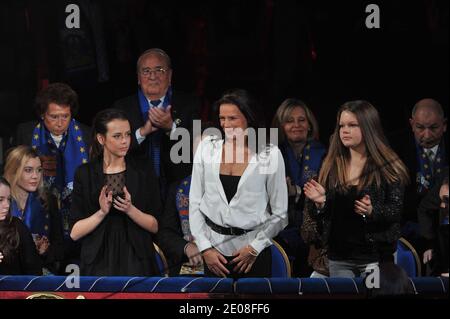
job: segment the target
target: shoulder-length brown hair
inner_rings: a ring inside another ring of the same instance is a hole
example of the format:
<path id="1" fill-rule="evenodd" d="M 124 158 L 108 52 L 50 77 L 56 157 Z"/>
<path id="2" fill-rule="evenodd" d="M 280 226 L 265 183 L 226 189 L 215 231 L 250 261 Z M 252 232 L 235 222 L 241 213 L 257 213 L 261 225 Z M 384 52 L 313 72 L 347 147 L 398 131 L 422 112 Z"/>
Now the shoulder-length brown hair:
<path id="1" fill-rule="evenodd" d="M 347 166 L 349 165 L 350 157 L 349 149 L 342 144 L 339 133 L 340 127 L 339 123 L 342 112 L 347 111 L 352 113 L 356 116 L 362 135 L 366 150 L 367 160 L 358 184 L 358 191 L 375 182 L 378 187 L 385 181 L 391 183 L 398 182 L 404 185 L 409 182 L 409 178 L 407 169 L 399 157 L 389 146 L 383 131 L 379 115 L 375 107 L 367 101 L 359 100 L 347 102 L 342 105 L 338 111 L 335 130 L 330 139 L 330 144 L 326 158 L 324 160 L 319 176 L 319 183 L 328 188 L 337 188 L 347 192 L 350 182 L 346 176 Z"/>
<path id="2" fill-rule="evenodd" d="M 294 98 L 289 98 L 284 100 L 278 108 L 272 122 L 272 127 L 278 128 L 278 133 L 279 145 L 286 141 L 286 135 L 284 131 L 283 126 L 288 120 L 291 115 L 293 110 L 298 107 L 302 108 L 304 110 L 310 129 L 307 136 L 308 139 L 319 140 L 319 126 L 317 121 L 314 115 L 309 107 L 302 101 L 298 99 Z"/>

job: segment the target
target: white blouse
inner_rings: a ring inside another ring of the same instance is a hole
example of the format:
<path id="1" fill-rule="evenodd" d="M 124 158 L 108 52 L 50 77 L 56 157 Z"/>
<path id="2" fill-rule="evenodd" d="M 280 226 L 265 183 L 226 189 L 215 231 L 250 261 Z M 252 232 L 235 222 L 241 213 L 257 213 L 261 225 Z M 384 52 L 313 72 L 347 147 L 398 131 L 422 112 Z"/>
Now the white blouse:
<path id="1" fill-rule="evenodd" d="M 219 177 L 223 141 L 212 136 L 204 139 L 200 144 L 195 154 L 193 168 L 190 191 L 189 220 L 191 232 L 200 251 L 213 247 L 226 256 L 232 256 L 236 251 L 249 244 L 260 253 L 265 248 L 272 244 L 271 239 L 277 235 L 288 223 L 288 197 L 283 156 L 277 146 L 271 145 L 258 154 L 254 154 L 240 179 L 236 193 L 229 204 Z M 225 227 L 235 227 L 254 230 L 240 236 L 224 235 L 215 232 L 206 224 L 204 215 L 216 224 Z"/>

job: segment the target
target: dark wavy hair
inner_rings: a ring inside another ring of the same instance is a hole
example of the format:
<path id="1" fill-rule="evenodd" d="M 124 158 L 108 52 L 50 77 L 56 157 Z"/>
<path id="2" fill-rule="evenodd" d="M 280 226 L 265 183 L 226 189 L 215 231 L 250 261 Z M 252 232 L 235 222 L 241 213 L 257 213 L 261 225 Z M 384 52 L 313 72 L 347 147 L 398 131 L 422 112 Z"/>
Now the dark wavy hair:
<path id="1" fill-rule="evenodd" d="M 61 105 L 69 105 L 71 112 L 71 116 L 72 118 L 76 116 L 78 111 L 79 106 L 78 101 L 78 96 L 76 92 L 68 85 L 64 83 L 60 83 L 56 82 L 48 85 L 48 87 L 39 92 L 35 100 L 35 110 L 38 117 L 41 118 L 43 114 L 47 112 L 48 107 L 50 103 L 55 103 Z"/>
<path id="2" fill-rule="evenodd" d="M 102 156 L 103 152 L 103 148 L 100 144 L 97 139 L 97 134 L 106 135 L 107 131 L 107 124 L 114 120 L 124 120 L 130 122 L 124 111 L 117 109 L 112 108 L 108 108 L 98 112 L 94 118 L 92 128 L 92 142 L 90 150 L 90 159 L 92 160 Z"/>
<path id="3" fill-rule="evenodd" d="M 18 230 L 12 221 L 12 216 L 9 212 L 6 219 L 0 222 L 0 251 L 4 256 L 5 260 L 8 260 L 12 254 L 19 246 L 19 242 L 20 242 Z M 10 188 L 8 181 L 2 176 L 0 178 L 0 184 Z"/>
<path id="4" fill-rule="evenodd" d="M 224 104 L 231 104 L 236 106 L 244 116 L 246 119 L 248 128 L 253 128 L 255 131 L 257 140 L 258 142 L 258 128 L 262 127 L 260 119 L 257 112 L 261 110 L 256 100 L 252 97 L 248 91 L 241 89 L 232 89 L 227 91 L 222 95 L 220 99 L 215 102 L 213 106 L 213 122 L 215 126 L 220 130 L 223 137 L 226 136 L 220 124 L 220 106 Z"/>

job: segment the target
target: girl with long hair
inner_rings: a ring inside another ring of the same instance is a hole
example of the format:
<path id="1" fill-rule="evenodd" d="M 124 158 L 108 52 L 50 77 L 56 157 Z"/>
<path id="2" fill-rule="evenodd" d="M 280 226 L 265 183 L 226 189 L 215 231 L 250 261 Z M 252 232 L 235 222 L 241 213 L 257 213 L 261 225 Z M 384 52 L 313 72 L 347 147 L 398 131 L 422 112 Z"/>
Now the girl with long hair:
<path id="1" fill-rule="evenodd" d="M 36 151 L 30 146 L 21 145 L 11 149 L 8 153 L 5 164 L 4 176 L 9 182 L 11 186 L 11 214 L 16 217 L 22 220 L 31 233 L 38 252 L 42 259 L 44 266 L 44 273 L 51 273 L 55 274 L 59 273 L 59 266 L 64 254 L 62 220 L 55 196 L 43 187 L 43 171 L 40 157 Z"/>
<path id="2" fill-rule="evenodd" d="M 363 275 L 368 267 L 374 267 L 381 261 L 392 261 L 397 241 L 400 236 L 400 226 L 404 188 L 408 181 L 408 173 L 405 166 L 388 144 L 383 132 L 378 112 L 369 102 L 359 100 L 345 103 L 338 111 L 336 127 L 330 141 L 328 153 L 322 165 L 318 180 L 311 179 L 304 187 L 305 196 L 314 204 L 309 211 L 320 223 L 323 241 L 328 250 L 330 277 L 351 277 Z"/>
<path id="3" fill-rule="evenodd" d="M 12 216 L 10 212 L 11 191 L 9 183 L 4 177 L 0 177 L 0 274 L 5 275 L 42 275 L 42 262 L 37 253 L 35 245 L 29 231 L 19 218 Z"/>

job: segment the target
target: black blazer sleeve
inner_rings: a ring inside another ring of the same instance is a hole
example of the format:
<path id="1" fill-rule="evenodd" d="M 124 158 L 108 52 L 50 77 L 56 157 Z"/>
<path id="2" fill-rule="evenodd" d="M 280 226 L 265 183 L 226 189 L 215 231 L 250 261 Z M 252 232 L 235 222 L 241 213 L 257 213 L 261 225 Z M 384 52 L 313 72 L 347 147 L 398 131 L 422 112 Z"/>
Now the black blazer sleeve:
<path id="1" fill-rule="evenodd" d="M 16 225 L 18 230 L 20 239 L 19 248 L 19 255 L 20 263 L 22 270 L 21 274 L 28 275 L 42 275 L 42 260 L 38 254 L 35 244 L 29 231 L 25 225 L 19 220 Z"/>
<path id="2" fill-rule="evenodd" d="M 71 196 L 72 196 L 72 200 L 69 217 L 70 228 L 72 229 L 75 223 L 90 216 L 99 209 L 98 199 L 102 182 L 96 176 L 93 163 L 80 165 L 75 174 L 74 181 L 74 187 Z M 93 261 L 103 242 L 103 238 L 105 227 L 104 220 L 91 233 L 80 239 L 81 245 L 81 251 L 80 258 L 85 262 L 89 264 Z"/>
<path id="3" fill-rule="evenodd" d="M 127 177 L 126 186 L 132 198 L 133 205 L 144 213 L 152 215 L 158 220 L 160 219 L 162 210 L 158 180 L 154 174 L 152 168 L 148 165 L 148 161 L 139 159 L 135 159 L 131 157 L 127 157 Z M 128 229 L 130 240 L 134 247 L 137 255 L 141 258 L 149 259 L 154 261 L 153 234 L 142 228 L 128 217 Z"/>
<path id="4" fill-rule="evenodd" d="M 439 212 L 441 200 L 440 199 L 439 194 L 441 186 L 444 176 L 448 176 L 448 168 L 446 168 L 443 173 L 437 181 L 435 185 L 421 201 L 418 210 L 418 218 L 420 229 L 421 234 L 424 238 L 426 247 L 430 249 L 433 248 L 434 240 L 437 234 L 437 229 L 439 221 Z"/>
<path id="5" fill-rule="evenodd" d="M 403 203 L 404 193 L 405 187 L 398 183 L 384 183 L 383 192 L 379 192 L 375 191 L 371 194 L 371 200 L 373 207 L 373 211 L 368 221 L 392 223 L 401 221 L 401 215 L 403 208 Z"/>
<path id="6" fill-rule="evenodd" d="M 44 261 L 46 267 L 47 267 L 54 271 L 58 271 L 55 269 L 51 269 L 55 264 L 57 262 L 63 259 L 64 253 L 64 243 L 62 222 L 60 216 L 59 212 L 56 198 L 51 194 L 47 194 L 47 210 L 50 217 L 50 245 Z"/>

